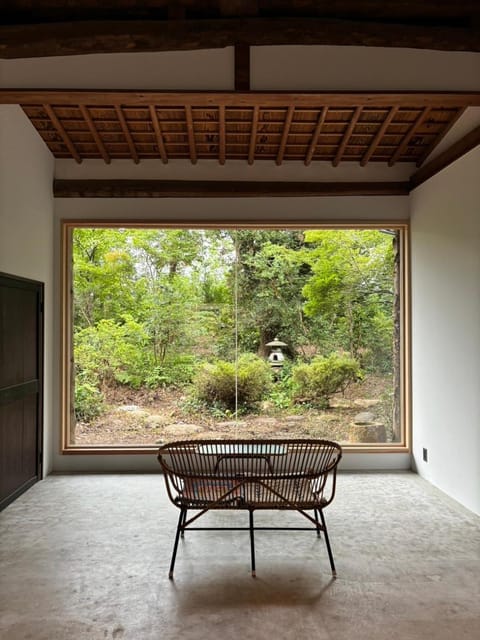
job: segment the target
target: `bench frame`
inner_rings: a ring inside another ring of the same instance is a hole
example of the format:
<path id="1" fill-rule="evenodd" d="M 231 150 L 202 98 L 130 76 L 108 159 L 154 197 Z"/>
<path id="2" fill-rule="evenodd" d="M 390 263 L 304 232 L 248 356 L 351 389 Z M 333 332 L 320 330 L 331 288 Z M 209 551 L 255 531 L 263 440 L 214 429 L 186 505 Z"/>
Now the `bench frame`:
<path id="1" fill-rule="evenodd" d="M 337 467 L 342 455 L 342 449 L 337 443 L 325 440 L 302 439 L 274 440 L 194 440 L 173 442 L 160 447 L 158 457 L 164 476 L 168 495 L 172 503 L 180 509 L 168 578 L 173 576 L 179 541 L 187 530 L 209 530 L 250 531 L 251 576 L 256 576 L 255 547 L 255 531 L 266 530 L 314 530 L 319 538 L 324 534 L 332 575 L 337 576 L 323 509 L 331 503 L 335 496 Z M 254 510 L 295 510 L 309 521 L 310 527 L 274 527 L 254 526 Z M 192 526 L 201 516 L 212 510 L 246 510 L 249 514 L 249 527 L 204 527 Z M 193 515 L 189 515 L 189 511 L 198 511 Z"/>

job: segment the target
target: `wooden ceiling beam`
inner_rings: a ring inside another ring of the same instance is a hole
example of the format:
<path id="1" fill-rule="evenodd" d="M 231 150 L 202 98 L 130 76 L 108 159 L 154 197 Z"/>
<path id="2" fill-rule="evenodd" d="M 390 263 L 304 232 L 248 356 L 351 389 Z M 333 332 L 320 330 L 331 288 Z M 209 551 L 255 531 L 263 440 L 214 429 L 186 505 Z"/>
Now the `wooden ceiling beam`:
<path id="1" fill-rule="evenodd" d="M 155 105 L 149 105 L 150 116 L 154 130 L 157 144 L 160 155 L 163 163 L 166 164 L 168 163 L 168 158 L 163 138 L 163 134 L 158 117 Z"/>
<path id="2" fill-rule="evenodd" d="M 422 108 L 428 106 L 442 108 L 459 108 L 465 106 L 480 106 L 480 92 L 312 92 L 217 92 L 133 91 L 115 91 L 24 89 L 0 89 L 0 104 L 11 104 L 32 105 L 53 104 L 57 106 L 77 106 L 81 104 L 100 107 L 115 105 L 126 107 L 147 107 L 154 103 L 160 108 L 186 106 L 217 109 L 220 104 L 230 107 L 253 107 L 257 105 L 263 108 L 284 108 L 289 105 L 299 108 L 318 108 L 324 106 L 340 108 L 357 107 L 360 103 L 366 108 L 391 108 L 394 104 L 401 108 Z"/>
<path id="3" fill-rule="evenodd" d="M 318 144 L 318 140 L 321 130 L 326 118 L 328 111 L 328 107 L 325 106 L 321 109 L 314 132 L 311 140 L 309 146 L 304 162 L 305 166 L 307 166 L 310 164 Z"/>
<path id="4" fill-rule="evenodd" d="M 236 91 L 250 91 L 250 47 L 247 45 L 242 45 L 236 44 L 234 50 L 234 86 Z"/>
<path id="5" fill-rule="evenodd" d="M 282 135 L 276 160 L 276 163 L 278 166 L 282 164 L 287 142 L 290 129 L 294 114 L 295 108 L 292 106 L 290 106 L 287 111 L 284 124 Z"/>
<path id="6" fill-rule="evenodd" d="M 444 128 L 434 138 L 430 144 L 418 160 L 416 164 L 418 168 L 422 165 L 432 152 L 451 129 L 454 125 L 465 112 L 467 107 L 462 107 L 458 109 L 456 114 Z"/>
<path id="7" fill-rule="evenodd" d="M 256 142 L 258 125 L 259 117 L 259 107 L 257 104 L 254 108 L 252 118 L 252 126 L 251 130 L 249 147 L 248 158 L 248 164 L 251 165 L 254 163 Z"/>
<path id="8" fill-rule="evenodd" d="M 349 123 L 346 131 L 339 146 L 334 159 L 332 163 L 334 167 L 338 166 L 356 125 L 359 118 L 361 114 L 363 107 L 361 106 L 357 106 L 353 115 Z"/>
<path id="9" fill-rule="evenodd" d="M 140 162 L 133 139 L 131 135 L 127 125 L 126 120 L 121 107 L 117 105 L 115 105 L 116 114 L 121 126 L 124 135 L 126 140 L 131 154 L 135 164 L 137 164 Z"/>
<path id="10" fill-rule="evenodd" d="M 378 131 L 371 143 L 367 151 L 363 157 L 360 163 L 361 166 L 365 166 L 368 162 L 371 157 L 374 153 L 376 148 L 396 114 L 398 110 L 398 106 L 393 106 L 390 110 L 387 116 Z"/>
<path id="11" fill-rule="evenodd" d="M 391 168 L 402 155 L 407 148 L 412 138 L 418 130 L 421 125 L 427 118 L 431 110 L 431 107 L 425 107 L 416 119 L 403 138 L 400 144 L 392 156 L 388 163 Z"/>
<path id="12" fill-rule="evenodd" d="M 96 128 L 88 109 L 85 105 L 80 105 L 79 108 L 82 115 L 88 127 L 98 149 L 103 159 L 106 164 L 110 164 L 111 160 L 106 149 L 104 144 Z"/>
<path id="13" fill-rule="evenodd" d="M 79 154 L 77 150 L 69 137 L 63 126 L 56 115 L 52 106 L 48 104 L 44 104 L 43 107 L 54 127 L 62 139 L 65 145 L 74 159 L 79 164 L 83 161 Z"/>
<path id="14" fill-rule="evenodd" d="M 434 22 L 413 24 L 359 19 L 334 19 L 312 16 L 292 17 L 250 17 L 185 20 L 117 20 L 81 20 L 73 22 L 49 22 L 33 24 L 4 24 L 0 26 L 0 58 L 10 59 L 104 53 L 190 50 L 221 48 L 240 44 L 252 46 L 279 45 L 321 45 L 399 47 L 453 51 L 480 51 L 480 27 L 473 21 L 470 26 L 440 25 Z"/>
<path id="15" fill-rule="evenodd" d="M 480 145 L 480 126 L 476 127 L 453 145 L 426 164 L 410 177 L 410 189 L 414 189 L 426 181 L 473 149 Z"/>
<path id="16" fill-rule="evenodd" d="M 185 113 L 187 130 L 189 147 L 190 159 L 192 164 L 197 164 L 197 156 L 195 140 L 193 119 L 191 106 L 185 106 Z"/>
<path id="17" fill-rule="evenodd" d="M 200 197 L 312 197 L 335 196 L 367 196 L 408 195 L 409 182 L 293 182 L 221 181 L 172 181 L 150 180 L 54 180 L 54 197 L 69 198 L 112 198 L 139 197 L 143 198 Z"/>
<path id="18" fill-rule="evenodd" d="M 219 161 L 220 165 L 224 165 L 226 160 L 226 137 L 225 114 L 225 108 L 222 104 L 219 108 Z"/>

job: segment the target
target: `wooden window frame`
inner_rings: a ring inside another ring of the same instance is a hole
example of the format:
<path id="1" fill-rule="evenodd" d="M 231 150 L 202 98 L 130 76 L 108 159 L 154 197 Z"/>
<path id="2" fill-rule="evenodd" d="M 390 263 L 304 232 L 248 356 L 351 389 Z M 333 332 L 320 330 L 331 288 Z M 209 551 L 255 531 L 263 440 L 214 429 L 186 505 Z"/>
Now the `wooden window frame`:
<path id="1" fill-rule="evenodd" d="M 151 455 L 158 449 L 158 445 L 75 445 L 70 443 L 70 434 L 73 427 L 73 404 L 71 400 L 73 379 L 72 368 L 73 327 L 72 318 L 73 289 L 72 284 L 72 233 L 75 228 L 139 228 L 162 229 L 319 229 L 329 230 L 366 229 L 385 229 L 398 230 L 400 234 L 400 294 L 401 316 L 400 383 L 401 440 L 397 443 L 373 443 L 345 444 L 341 446 L 346 453 L 410 453 L 412 440 L 411 427 L 411 310 L 410 263 L 410 226 L 408 222 L 393 221 L 386 219 L 374 222 L 344 221 L 323 221 L 319 223 L 308 221 L 268 223 L 221 222 L 179 222 L 147 221 L 130 219 L 101 219 L 61 220 L 61 406 L 60 453 L 66 455 Z"/>

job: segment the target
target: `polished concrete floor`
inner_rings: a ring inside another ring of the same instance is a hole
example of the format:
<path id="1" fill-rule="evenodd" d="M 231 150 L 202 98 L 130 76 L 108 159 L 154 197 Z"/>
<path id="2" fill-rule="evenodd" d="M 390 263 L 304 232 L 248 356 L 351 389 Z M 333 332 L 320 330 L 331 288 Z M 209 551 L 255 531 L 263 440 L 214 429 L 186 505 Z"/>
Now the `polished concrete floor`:
<path id="1" fill-rule="evenodd" d="M 394 640 L 422 639 L 473 640 L 480 637 L 480 519 L 450 500 L 412 473 L 390 474 L 340 474 L 336 499 L 326 512 L 339 578 L 332 581 L 324 542 L 309 532 L 257 532 L 257 579 L 250 577 L 248 532 L 189 532 L 180 545 L 174 581 L 168 581 L 168 567 L 178 511 L 167 501 L 161 475 L 109 475 L 53 476 L 38 484 L 0 514 L 0 640 L 157 640 L 237 639 Z M 275 512 L 258 516 L 258 521 L 298 524 L 298 515 Z M 247 514 L 218 512 L 207 516 L 213 522 L 224 524 L 231 518 L 243 526 Z"/>

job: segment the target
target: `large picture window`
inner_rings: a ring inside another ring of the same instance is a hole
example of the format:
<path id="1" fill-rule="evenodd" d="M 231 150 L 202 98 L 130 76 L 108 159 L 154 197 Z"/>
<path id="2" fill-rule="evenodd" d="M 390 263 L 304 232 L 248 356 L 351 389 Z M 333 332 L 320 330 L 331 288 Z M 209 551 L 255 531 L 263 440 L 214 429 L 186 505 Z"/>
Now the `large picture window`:
<path id="1" fill-rule="evenodd" d="M 191 228 L 116 226 L 64 223 L 64 450 L 71 452 L 90 450 L 148 450 L 171 440 L 206 438 L 311 437 L 333 439 L 348 448 L 364 450 L 400 449 L 407 446 L 406 285 L 406 231 L 405 226 L 345 228 Z"/>

